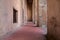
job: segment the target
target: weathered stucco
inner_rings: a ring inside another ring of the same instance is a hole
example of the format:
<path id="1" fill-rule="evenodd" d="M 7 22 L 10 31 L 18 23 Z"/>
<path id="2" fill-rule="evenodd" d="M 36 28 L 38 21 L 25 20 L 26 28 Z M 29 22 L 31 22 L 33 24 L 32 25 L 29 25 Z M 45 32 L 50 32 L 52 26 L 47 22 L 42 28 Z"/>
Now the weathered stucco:
<path id="1" fill-rule="evenodd" d="M 21 1 L 19 0 L 0 0 L 0 37 L 6 35 L 8 32 L 8 34 L 12 32 L 13 31 L 14 31 L 19 27 L 20 27 L 22 22 L 21 19 L 22 21 L 21 12 Z M 13 23 L 13 6 L 18 12 L 18 16 L 17 14 L 18 18 L 18 20 L 17 18 L 18 22 L 19 23 Z"/>

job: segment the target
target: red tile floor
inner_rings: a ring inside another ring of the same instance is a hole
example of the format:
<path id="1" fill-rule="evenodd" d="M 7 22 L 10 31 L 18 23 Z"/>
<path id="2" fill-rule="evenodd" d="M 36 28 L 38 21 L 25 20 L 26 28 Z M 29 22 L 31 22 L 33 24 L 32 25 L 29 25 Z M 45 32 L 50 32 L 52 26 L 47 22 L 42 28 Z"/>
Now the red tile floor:
<path id="1" fill-rule="evenodd" d="M 34 24 L 32 22 L 28 22 L 30 23 L 27 23 L 27 25 L 21 26 L 23 27 L 19 29 L 14 33 L 4 40 L 46 40 L 43 34 L 42 35 L 42 31 L 41 28 L 37 27 L 34 27 Z"/>

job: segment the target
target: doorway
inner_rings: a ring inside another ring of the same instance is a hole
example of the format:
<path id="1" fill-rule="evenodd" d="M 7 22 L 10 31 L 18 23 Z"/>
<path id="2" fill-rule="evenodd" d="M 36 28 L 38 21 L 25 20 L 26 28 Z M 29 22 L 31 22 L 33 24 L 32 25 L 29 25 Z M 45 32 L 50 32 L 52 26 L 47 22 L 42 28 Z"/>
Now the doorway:
<path id="1" fill-rule="evenodd" d="M 26 0 L 27 6 L 27 14 L 28 18 L 27 21 L 32 21 L 32 8 L 33 0 Z"/>

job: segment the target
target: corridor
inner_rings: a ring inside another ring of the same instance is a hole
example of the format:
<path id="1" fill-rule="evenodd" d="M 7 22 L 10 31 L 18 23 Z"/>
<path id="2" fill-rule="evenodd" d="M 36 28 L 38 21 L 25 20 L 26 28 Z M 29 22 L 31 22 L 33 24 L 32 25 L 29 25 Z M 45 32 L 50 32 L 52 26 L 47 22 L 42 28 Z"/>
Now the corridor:
<path id="1" fill-rule="evenodd" d="M 35 27 L 34 28 L 34 24 L 32 22 L 28 22 L 27 25 L 21 26 L 23 27 L 18 29 L 18 30 L 8 37 L 3 40 L 46 40 L 45 35 L 44 37 L 43 30 L 41 28 Z"/>
<path id="2" fill-rule="evenodd" d="M 45 39 L 50 40 L 60 40 L 60 0 L 0 0 L 0 40 L 47 40 Z"/>

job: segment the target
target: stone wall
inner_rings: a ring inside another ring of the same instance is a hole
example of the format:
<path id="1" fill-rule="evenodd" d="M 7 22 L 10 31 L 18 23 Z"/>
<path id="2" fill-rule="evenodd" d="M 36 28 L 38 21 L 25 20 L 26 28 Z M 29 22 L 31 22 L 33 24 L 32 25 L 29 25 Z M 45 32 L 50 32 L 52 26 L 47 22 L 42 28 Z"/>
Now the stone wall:
<path id="1" fill-rule="evenodd" d="M 47 0 L 48 4 L 48 33 L 51 38 L 55 38 L 53 39 L 56 40 L 54 39 L 60 40 L 60 4 L 59 6 L 60 2 L 59 0 Z"/>
<path id="2" fill-rule="evenodd" d="M 10 33 L 15 31 L 18 27 L 20 27 L 22 22 L 21 11 L 21 1 L 19 0 L 0 0 L 0 38 L 5 35 L 7 34 L 11 34 Z M 13 23 L 13 8 L 14 8 L 19 12 L 17 13 L 18 15 L 17 14 L 18 20 L 17 18 L 18 22 L 17 23 Z"/>

